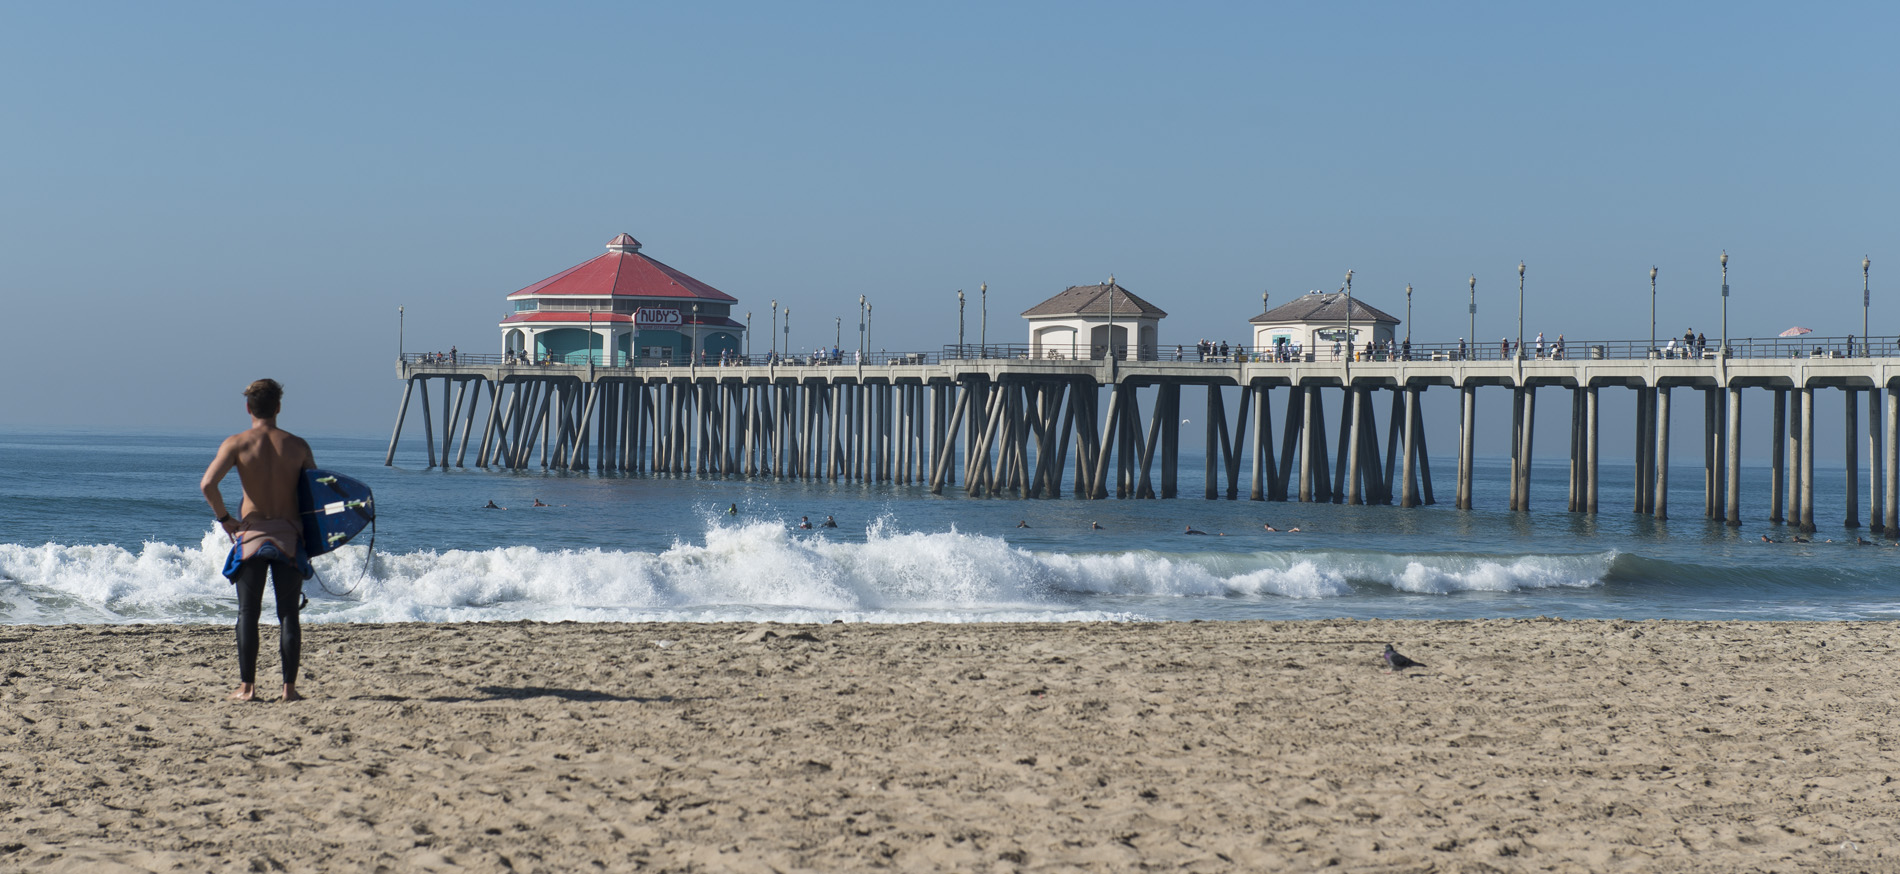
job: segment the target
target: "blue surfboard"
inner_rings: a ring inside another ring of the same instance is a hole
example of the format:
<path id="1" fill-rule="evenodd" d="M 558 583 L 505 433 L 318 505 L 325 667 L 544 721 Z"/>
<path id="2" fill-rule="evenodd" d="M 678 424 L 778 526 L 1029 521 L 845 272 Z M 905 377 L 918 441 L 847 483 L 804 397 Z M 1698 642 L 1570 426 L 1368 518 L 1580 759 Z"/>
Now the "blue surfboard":
<path id="1" fill-rule="evenodd" d="M 309 469 L 304 471 L 299 483 L 299 503 L 302 516 L 303 546 L 306 556 L 312 557 L 328 553 L 345 544 L 375 519 L 373 492 L 367 485 L 350 477 L 322 469 Z"/>

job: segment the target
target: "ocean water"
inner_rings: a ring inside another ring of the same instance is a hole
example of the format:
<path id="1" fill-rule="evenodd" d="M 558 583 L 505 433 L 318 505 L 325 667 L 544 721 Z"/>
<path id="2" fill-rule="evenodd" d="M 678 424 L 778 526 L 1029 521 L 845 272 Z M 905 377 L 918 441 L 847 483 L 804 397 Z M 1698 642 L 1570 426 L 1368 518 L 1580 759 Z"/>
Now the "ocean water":
<path id="1" fill-rule="evenodd" d="M 1183 457 L 1183 497 L 1165 501 L 969 498 L 956 489 L 932 497 L 922 487 L 699 477 L 422 469 L 419 456 L 385 468 L 381 439 L 321 436 L 310 440 L 320 464 L 364 480 L 377 491 L 379 518 L 373 550 L 364 539 L 317 562 L 321 578 L 307 582 L 306 622 L 489 621 L 493 620 L 905 622 L 1517 617 L 1827 620 L 1900 618 L 1900 548 L 1855 545 L 1856 530 L 1842 528 L 1842 473 L 1818 471 L 1816 544 L 1761 543 L 1761 534 L 1786 540 L 1789 530 L 1766 522 L 1767 471 L 1748 468 L 1740 529 L 1703 519 L 1700 464 L 1675 464 L 1666 522 L 1629 512 L 1630 467 L 1605 462 L 1597 517 L 1565 512 L 1566 461 L 1541 459 L 1533 474 L 1533 511 L 1505 512 L 1504 459 L 1481 459 L 1475 511 L 1451 509 L 1453 459 L 1432 460 L 1441 504 L 1417 509 L 1245 501 L 1225 500 L 1203 499 L 1199 458 Z M 196 489 L 220 435 L 0 429 L 0 624 L 229 622 L 236 614 L 232 588 L 218 573 L 229 545 Z M 830 514 L 839 527 L 798 530 L 801 516 L 820 524 Z M 239 490 L 234 474 L 224 486 L 234 507 Z M 1265 522 L 1301 533 L 1265 533 Z M 1189 524 L 1211 536 L 1183 535 Z"/>

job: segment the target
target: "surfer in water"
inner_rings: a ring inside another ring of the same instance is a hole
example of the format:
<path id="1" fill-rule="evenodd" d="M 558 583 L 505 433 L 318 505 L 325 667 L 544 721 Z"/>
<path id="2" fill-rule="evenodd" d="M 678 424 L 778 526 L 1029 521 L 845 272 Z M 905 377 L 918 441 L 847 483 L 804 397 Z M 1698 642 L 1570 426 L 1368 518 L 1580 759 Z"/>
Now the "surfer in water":
<path id="1" fill-rule="evenodd" d="M 484 509 L 507 509 L 498 505 L 491 499 L 485 505 Z"/>
<path id="2" fill-rule="evenodd" d="M 232 577 L 240 603 L 237 630 L 240 683 L 229 697 L 236 701 L 249 701 L 255 698 L 255 669 L 259 646 L 259 621 L 266 575 L 272 585 L 280 627 L 280 653 L 283 684 L 282 701 L 301 700 L 295 689 L 301 650 L 300 611 L 303 579 L 295 560 L 302 550 L 298 487 L 303 470 L 316 467 L 307 442 L 276 426 L 283 388 L 272 379 L 259 379 L 244 390 L 251 427 L 224 440 L 201 480 L 201 490 L 222 529 L 237 543 L 242 560 Z M 228 511 L 218 485 L 234 466 L 238 471 L 243 492 L 240 516 L 234 519 Z"/>
<path id="3" fill-rule="evenodd" d="M 731 503 L 725 515 L 732 516 L 738 516 L 738 511 L 736 507 L 736 503 Z"/>
<path id="4" fill-rule="evenodd" d="M 828 528 L 837 528 L 838 526 L 833 516 L 827 515 L 826 519 L 821 527 Z"/>

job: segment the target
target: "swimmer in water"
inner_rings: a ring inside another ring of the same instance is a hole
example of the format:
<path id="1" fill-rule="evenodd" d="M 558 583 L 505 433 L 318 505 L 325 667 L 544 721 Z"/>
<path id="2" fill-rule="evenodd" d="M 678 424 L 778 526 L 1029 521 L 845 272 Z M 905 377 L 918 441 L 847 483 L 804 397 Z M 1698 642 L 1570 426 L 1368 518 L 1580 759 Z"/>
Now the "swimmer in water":
<path id="1" fill-rule="evenodd" d="M 1276 532 L 1280 531 L 1269 523 L 1263 525 L 1263 529 L 1267 532 Z"/>
<path id="2" fill-rule="evenodd" d="M 801 522 L 797 527 L 800 529 L 812 529 L 813 527 L 809 520 L 808 516 L 801 516 Z"/>
<path id="3" fill-rule="evenodd" d="M 735 503 L 729 505 L 726 515 L 731 516 L 739 515 Z"/>
<path id="4" fill-rule="evenodd" d="M 827 515 L 826 519 L 822 526 L 825 528 L 838 528 L 837 524 L 831 515 Z"/>
<path id="5" fill-rule="evenodd" d="M 537 496 L 533 501 L 531 506 L 536 507 L 545 507 L 550 506 L 540 501 Z"/>
<path id="6" fill-rule="evenodd" d="M 1091 521 L 1091 530 L 1106 530 L 1101 527 L 1098 522 Z"/>
<path id="7" fill-rule="evenodd" d="M 1026 520 L 1021 520 L 1016 527 L 1020 529 L 1027 529 L 1031 527 Z"/>

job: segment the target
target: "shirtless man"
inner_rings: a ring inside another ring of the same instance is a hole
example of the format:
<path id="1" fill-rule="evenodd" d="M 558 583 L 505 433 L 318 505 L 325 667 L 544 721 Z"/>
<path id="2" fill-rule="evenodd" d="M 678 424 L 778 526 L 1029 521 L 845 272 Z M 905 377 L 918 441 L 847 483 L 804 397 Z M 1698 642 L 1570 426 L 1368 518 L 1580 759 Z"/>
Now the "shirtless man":
<path id="1" fill-rule="evenodd" d="M 301 551 L 301 529 L 297 493 L 301 471 L 316 466 L 306 441 L 276 427 L 283 388 L 272 379 L 259 379 L 244 390 L 251 427 L 224 440 L 201 481 L 201 490 L 224 531 L 240 546 L 243 560 L 232 578 L 238 593 L 240 615 L 237 624 L 240 683 L 229 698 L 239 702 L 255 698 L 255 669 L 259 646 L 258 625 L 266 574 L 272 583 L 279 622 L 284 702 L 302 699 L 293 686 L 298 675 L 301 644 L 299 613 L 303 580 L 294 560 Z M 234 518 L 228 513 L 219 484 L 234 466 L 238 471 L 243 491 L 240 518 Z"/>

